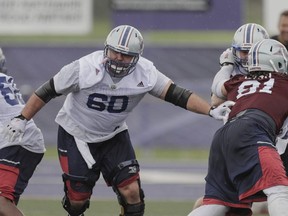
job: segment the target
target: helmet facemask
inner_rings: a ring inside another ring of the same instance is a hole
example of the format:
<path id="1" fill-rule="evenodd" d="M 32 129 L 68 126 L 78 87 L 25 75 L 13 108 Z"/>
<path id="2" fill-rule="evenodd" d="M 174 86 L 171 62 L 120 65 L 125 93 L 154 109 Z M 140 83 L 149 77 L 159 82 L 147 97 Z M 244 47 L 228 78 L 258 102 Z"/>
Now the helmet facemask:
<path id="1" fill-rule="evenodd" d="M 110 75 L 112 77 L 121 78 L 131 73 L 135 70 L 136 65 L 139 59 L 139 55 L 130 55 L 133 56 L 130 62 L 129 63 L 115 60 L 110 59 L 108 54 L 109 50 L 113 50 L 113 48 L 107 45 L 106 44 L 104 51 L 104 55 L 105 61 L 104 65 L 106 70 Z M 116 50 L 115 52 L 117 52 Z"/>
<path id="2" fill-rule="evenodd" d="M 131 26 L 126 25 L 122 25 L 115 28 L 111 31 L 107 37 L 105 44 L 104 53 L 104 65 L 107 72 L 113 77 L 121 78 L 133 72 L 139 59 L 143 52 L 144 47 L 143 38 L 140 32 L 135 28 Z M 110 51 L 118 53 L 125 56 L 130 56 L 131 60 L 129 63 L 116 60 L 111 58 L 109 53 Z"/>
<path id="3" fill-rule="evenodd" d="M 248 54 L 250 47 L 246 49 L 241 48 L 237 48 L 233 47 L 232 52 L 233 52 L 234 60 L 237 66 L 241 67 L 245 70 L 248 71 Z"/>

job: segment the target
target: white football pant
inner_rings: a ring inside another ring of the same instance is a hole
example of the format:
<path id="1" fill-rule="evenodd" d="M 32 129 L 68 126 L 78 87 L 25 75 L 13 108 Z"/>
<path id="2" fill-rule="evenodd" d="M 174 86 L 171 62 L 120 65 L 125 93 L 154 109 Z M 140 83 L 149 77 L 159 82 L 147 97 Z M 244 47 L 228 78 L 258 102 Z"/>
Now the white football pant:
<path id="1" fill-rule="evenodd" d="M 224 206 L 220 205 L 212 204 L 214 205 L 203 205 L 193 210 L 192 211 L 188 216 L 225 216 L 227 211 L 229 210 L 229 207 Z"/>
<path id="2" fill-rule="evenodd" d="M 267 196 L 268 207 L 269 215 L 272 216 L 284 216 L 288 215 L 288 186 L 275 186 L 263 190 L 263 191 Z"/>

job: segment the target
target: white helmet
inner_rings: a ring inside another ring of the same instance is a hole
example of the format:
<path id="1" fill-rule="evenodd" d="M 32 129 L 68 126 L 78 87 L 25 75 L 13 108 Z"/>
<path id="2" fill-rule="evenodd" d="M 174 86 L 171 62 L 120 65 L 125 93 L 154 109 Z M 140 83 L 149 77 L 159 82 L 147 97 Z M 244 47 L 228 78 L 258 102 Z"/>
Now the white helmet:
<path id="1" fill-rule="evenodd" d="M 237 29 L 234 35 L 232 45 L 232 50 L 234 58 L 236 65 L 237 65 L 243 68 L 247 71 L 247 58 L 241 58 L 239 51 L 249 51 L 253 44 L 261 40 L 270 38 L 265 28 L 258 24 L 253 23 L 249 23 L 243 25 Z"/>
<path id="2" fill-rule="evenodd" d="M 123 77 L 131 73 L 135 68 L 137 62 L 138 62 L 140 55 L 142 55 L 144 47 L 143 38 L 140 32 L 135 28 L 131 26 L 127 25 L 122 25 L 115 28 L 111 31 L 107 37 L 105 44 L 104 53 L 104 58 L 106 58 L 105 65 L 106 70 L 111 76 L 116 77 Z M 133 57 L 130 63 L 125 63 L 117 61 L 110 59 L 107 55 L 109 49 L 113 50 L 122 54 L 129 55 L 133 56 Z"/>
<path id="3" fill-rule="evenodd" d="M 283 44 L 275 40 L 271 39 L 266 39 L 261 41 L 260 41 L 253 45 L 249 52 L 248 57 L 248 68 L 249 72 L 258 71 L 265 71 L 272 72 L 287 73 L 288 67 L 288 54 L 287 50 Z"/>
<path id="4" fill-rule="evenodd" d="M 0 49 L 0 71 L 1 73 L 5 73 L 6 75 L 7 71 L 7 68 L 5 67 L 6 59 L 1 48 Z"/>

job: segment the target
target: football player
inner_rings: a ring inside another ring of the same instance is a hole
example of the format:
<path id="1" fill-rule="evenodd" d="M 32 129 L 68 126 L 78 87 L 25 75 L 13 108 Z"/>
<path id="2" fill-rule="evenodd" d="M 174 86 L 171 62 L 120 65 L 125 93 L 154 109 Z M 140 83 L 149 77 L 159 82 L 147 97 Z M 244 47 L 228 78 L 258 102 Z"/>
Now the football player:
<path id="1" fill-rule="evenodd" d="M 232 45 L 227 49 L 220 55 L 219 62 L 221 67 L 214 77 L 213 82 L 211 88 L 212 93 L 211 96 L 211 104 L 216 106 L 224 102 L 226 98 L 219 89 L 219 86 L 222 86 L 224 82 L 236 75 L 241 74 L 246 75 L 248 72 L 248 53 L 253 44 L 264 39 L 268 39 L 269 36 L 265 28 L 258 24 L 254 23 L 248 23 L 239 27 L 235 32 L 233 38 Z M 253 212 L 257 214 L 258 213 L 265 213 L 267 209 L 265 203 L 257 204 L 253 205 Z M 198 199 L 197 199 L 192 209 L 194 209 L 202 205 L 203 201 L 203 197 Z"/>
<path id="2" fill-rule="evenodd" d="M 17 207 L 18 202 L 22 193 L 23 193 L 28 184 L 29 179 L 32 177 L 36 167 L 41 161 L 45 151 L 43 135 L 31 118 L 27 123 L 25 128 L 23 131 L 22 136 L 10 143 L 5 137 L 3 126 L 7 124 L 14 116 L 20 114 L 24 106 L 24 102 L 21 95 L 14 81 L 13 77 L 7 75 L 7 69 L 5 66 L 6 59 L 1 48 L 0 49 L 0 127 L 1 125 L 0 132 L 0 216 L 22 216 L 24 215 Z"/>
<path id="3" fill-rule="evenodd" d="M 248 55 L 248 67 L 249 73 L 246 75 L 236 75 L 220 86 L 222 94 L 229 100 L 236 101 L 229 114 L 227 123 L 216 132 L 212 142 L 209 158 L 209 167 L 206 179 L 204 202 L 200 207 L 192 211 L 188 216 L 202 216 L 253 215 L 249 209 L 252 202 L 259 202 L 267 199 L 268 205 L 269 215 L 273 216 L 286 215 L 288 211 L 288 181 L 282 161 L 275 147 L 276 134 L 279 133 L 288 113 L 288 97 L 286 93 L 288 89 L 288 53 L 284 45 L 275 40 L 269 39 L 265 39 L 254 44 L 251 48 Z"/>
<path id="4" fill-rule="evenodd" d="M 213 81 L 211 88 L 212 94 L 211 101 L 212 105 L 217 105 L 221 103 L 226 100 L 218 89 L 218 86 L 221 86 L 225 81 L 238 74 L 244 74 L 244 75 L 248 73 L 248 53 L 252 45 L 257 42 L 264 39 L 268 39 L 269 36 L 265 28 L 258 24 L 254 23 L 247 23 L 238 28 L 235 32 L 233 37 L 232 46 L 223 52 L 220 57 L 219 61 L 221 68 L 216 74 Z M 220 97 L 222 100 L 218 101 Z"/>
<path id="5" fill-rule="evenodd" d="M 213 94 L 211 100 L 212 105 L 216 105 L 223 102 L 225 99 L 217 87 L 223 85 L 224 82 L 235 75 L 240 74 L 247 74 L 248 70 L 247 65 L 247 56 L 248 52 L 253 44 L 261 40 L 270 38 L 267 32 L 263 27 L 258 24 L 249 23 L 240 27 L 235 33 L 232 44 L 232 48 L 225 51 L 223 53 L 220 57 L 220 64 L 222 67 L 213 80 L 212 89 Z M 287 146 L 288 140 L 288 119 L 286 119 L 282 126 L 281 130 L 277 137 L 276 142 L 276 147 L 279 154 L 283 162 L 286 172 L 288 177 L 288 150 Z M 252 209 L 255 214 L 260 214 L 267 213 L 268 209 L 266 203 L 254 203 Z M 197 202 L 199 203 L 199 199 Z"/>
<path id="6" fill-rule="evenodd" d="M 134 150 L 130 140 L 126 119 L 129 114 L 147 93 L 180 107 L 199 114 L 209 115 L 217 119 L 223 119 L 223 112 L 228 111 L 232 102 L 225 103 L 213 108 L 204 100 L 195 93 L 176 84 L 161 72 L 156 69 L 152 62 L 142 56 L 144 46 L 142 34 L 135 28 L 127 25 L 122 25 L 115 28 L 108 34 L 105 44 L 104 50 L 95 51 L 65 66 L 53 77 L 38 88 L 28 101 L 20 115 L 11 120 L 7 127 L 7 134 L 11 140 L 17 139 L 23 132 L 27 122 L 46 104 L 52 99 L 61 95 L 67 95 L 63 106 L 56 117 L 56 121 L 59 125 L 58 138 L 58 150 L 60 163 L 63 171 L 63 178 L 65 194 L 62 203 L 65 210 L 72 216 L 83 215 L 89 205 L 93 188 L 101 173 L 108 186 L 112 187 L 117 196 L 121 209 L 120 216 L 143 216 L 145 207 L 144 197 L 139 174 L 139 165 L 136 159 Z"/>

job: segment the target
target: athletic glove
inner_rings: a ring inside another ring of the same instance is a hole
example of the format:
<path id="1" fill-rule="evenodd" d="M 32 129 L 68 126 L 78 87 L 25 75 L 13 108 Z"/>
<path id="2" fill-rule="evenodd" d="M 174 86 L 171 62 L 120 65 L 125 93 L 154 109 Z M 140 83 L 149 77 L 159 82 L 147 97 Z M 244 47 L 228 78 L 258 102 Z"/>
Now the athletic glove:
<path id="1" fill-rule="evenodd" d="M 6 127 L 7 128 L 4 128 L 4 135 L 8 140 L 10 142 L 18 141 L 19 142 L 21 141 L 24 133 L 27 122 L 27 121 L 24 116 L 20 115 L 15 117 L 14 117 Z"/>
<path id="2" fill-rule="evenodd" d="M 229 48 L 227 49 L 220 55 L 219 62 L 221 66 L 230 65 L 234 65 L 234 57 L 232 52 L 232 48 Z"/>
<path id="3" fill-rule="evenodd" d="M 209 116 L 210 116 L 218 120 L 223 120 L 224 122 L 227 121 L 228 114 L 231 112 L 230 106 L 231 107 L 236 103 L 232 101 L 225 101 L 225 102 L 216 107 L 211 107 L 209 112 Z"/>

